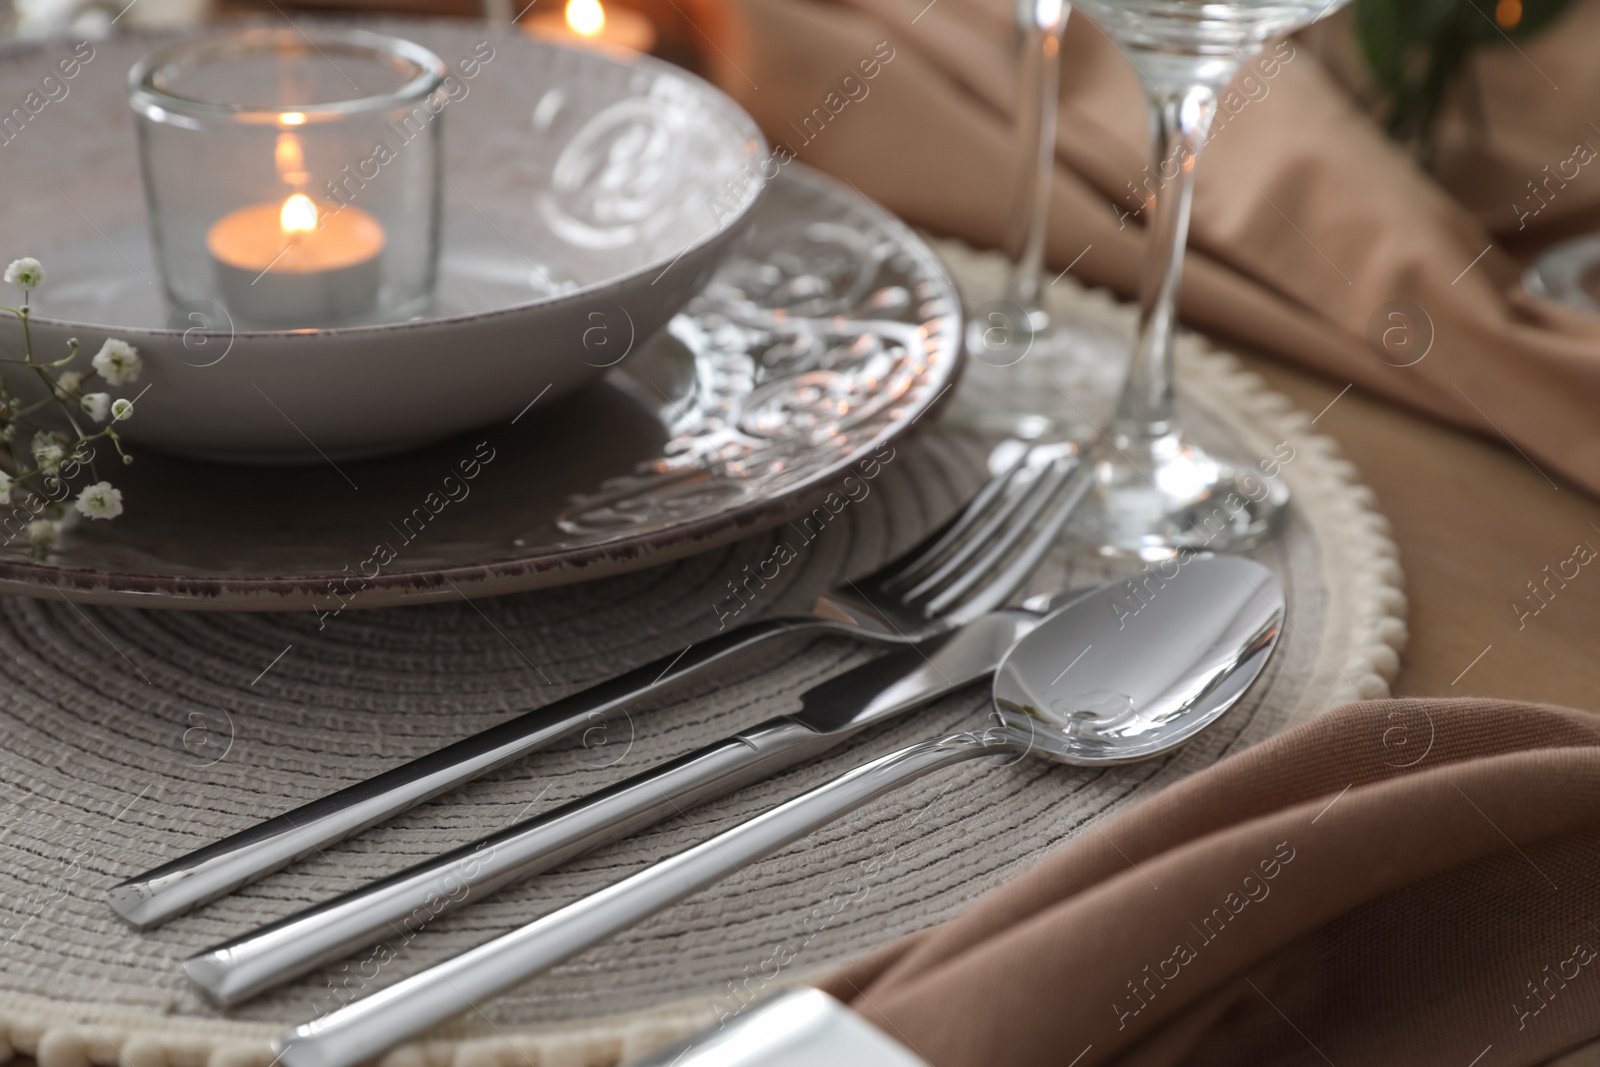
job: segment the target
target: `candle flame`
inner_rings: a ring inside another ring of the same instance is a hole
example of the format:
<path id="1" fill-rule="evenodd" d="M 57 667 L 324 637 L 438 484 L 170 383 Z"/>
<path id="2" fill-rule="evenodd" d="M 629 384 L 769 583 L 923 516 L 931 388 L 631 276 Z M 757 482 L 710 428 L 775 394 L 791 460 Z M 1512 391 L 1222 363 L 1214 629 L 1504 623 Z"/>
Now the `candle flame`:
<path id="1" fill-rule="evenodd" d="M 280 224 L 283 231 L 291 236 L 314 231 L 318 224 L 318 211 L 313 201 L 303 194 L 297 193 L 287 198 L 280 213 Z"/>
<path id="2" fill-rule="evenodd" d="M 303 125 L 306 121 L 306 114 L 298 112 L 286 112 L 279 115 L 279 120 L 282 125 L 289 126 L 294 126 Z"/>
<path id="3" fill-rule="evenodd" d="M 565 10 L 565 17 L 569 26 L 574 32 L 583 37 L 594 37 L 603 31 L 606 21 L 605 12 L 599 0 L 568 0 Z"/>

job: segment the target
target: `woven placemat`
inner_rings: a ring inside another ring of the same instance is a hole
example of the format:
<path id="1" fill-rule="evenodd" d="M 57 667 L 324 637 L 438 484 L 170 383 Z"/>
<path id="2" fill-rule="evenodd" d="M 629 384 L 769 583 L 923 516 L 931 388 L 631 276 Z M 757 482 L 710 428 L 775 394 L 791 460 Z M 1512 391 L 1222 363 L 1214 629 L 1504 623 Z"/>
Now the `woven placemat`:
<path id="1" fill-rule="evenodd" d="M 321 630 L 314 614 L 206 614 L 97 608 L 19 599 L 0 600 L 0 648 L 8 679 L 0 700 L 0 1054 L 35 1054 L 43 1067 L 267 1066 L 274 1034 L 521 923 L 710 835 L 880 752 L 983 718 L 988 693 L 977 685 L 866 736 L 837 753 L 446 916 L 383 957 L 369 953 L 224 1016 L 191 991 L 176 964 L 194 950 L 582 794 L 787 709 L 814 683 L 868 657 L 860 646 L 835 638 L 791 641 L 632 711 L 627 721 L 480 781 L 147 935 L 128 931 L 102 902 L 104 888 L 130 874 L 714 632 L 728 580 L 798 535 L 786 529 L 656 569 L 546 592 L 476 602 L 341 614 Z M 972 764 L 940 773 L 866 807 L 797 845 L 389 1056 L 394 1065 L 613 1065 L 747 1002 L 949 916 L 1068 838 L 1178 778 L 1342 702 L 1385 695 L 1405 636 L 1402 580 L 1386 522 L 1331 442 L 1233 361 L 1189 335 L 1179 351 L 1186 420 L 1201 441 L 1231 440 L 1243 456 L 1279 456 L 1295 501 L 1284 536 L 1257 554 L 1285 582 L 1290 627 L 1268 672 L 1237 709 L 1187 749 L 1158 762 L 1090 773 L 1029 761 L 1009 767 Z M 822 588 L 894 556 L 956 508 L 984 476 L 985 442 L 944 425 L 896 448 L 866 497 L 845 507 L 738 619 L 797 608 Z M 1060 312 L 1125 337 L 1132 311 L 1063 281 L 1050 290 Z M 999 261 L 940 244 L 974 305 L 998 290 Z M 1032 591 L 1055 590 L 1119 574 L 1112 565 L 1055 558 L 1037 575 Z"/>

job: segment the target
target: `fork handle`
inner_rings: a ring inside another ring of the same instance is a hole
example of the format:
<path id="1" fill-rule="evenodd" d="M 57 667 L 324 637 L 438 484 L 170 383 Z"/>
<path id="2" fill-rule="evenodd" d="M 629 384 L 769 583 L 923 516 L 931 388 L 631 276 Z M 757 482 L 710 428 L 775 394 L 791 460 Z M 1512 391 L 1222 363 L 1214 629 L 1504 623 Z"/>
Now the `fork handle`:
<path id="1" fill-rule="evenodd" d="M 148 929 L 261 878 L 297 860 L 588 727 L 629 701 L 770 638 L 830 624 L 823 620 L 792 618 L 757 621 L 731 630 L 522 715 L 256 825 L 116 885 L 107 891 L 108 904 L 136 929 Z"/>
<path id="2" fill-rule="evenodd" d="M 748 729 L 482 839 L 200 952 L 183 962 L 189 976 L 214 1002 L 230 1007 L 313 969 L 385 940 L 409 941 L 425 924 L 459 906 L 558 865 L 579 854 L 634 833 L 693 806 L 728 793 L 805 760 L 840 741 L 842 736 L 821 734 L 785 715 Z"/>
<path id="3" fill-rule="evenodd" d="M 466 1011 L 801 838 L 838 817 L 926 773 L 957 762 L 1007 750 L 1008 743 L 990 736 L 962 734 L 916 744 L 872 761 L 716 837 L 515 930 L 290 1031 L 278 1038 L 279 1060 L 287 1067 L 355 1067 L 399 1043 Z"/>

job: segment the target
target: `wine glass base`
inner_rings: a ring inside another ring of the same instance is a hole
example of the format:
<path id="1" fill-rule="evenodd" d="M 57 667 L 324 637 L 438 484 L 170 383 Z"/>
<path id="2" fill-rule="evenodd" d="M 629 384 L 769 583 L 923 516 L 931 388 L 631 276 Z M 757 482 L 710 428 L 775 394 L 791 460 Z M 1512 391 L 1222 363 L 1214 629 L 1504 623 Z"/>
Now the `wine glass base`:
<path id="1" fill-rule="evenodd" d="M 1092 424 L 1107 417 L 1105 398 L 1115 393 L 1126 354 L 1125 338 L 1090 325 L 1053 321 L 1042 328 L 1027 320 L 1016 304 L 991 301 L 989 316 L 974 315 L 967 330 L 968 361 L 948 419 L 985 435 L 1036 441 L 1080 440 L 1092 432 Z M 994 307 L 1010 308 L 1006 322 L 1023 324 L 1017 329 L 996 329 Z"/>
<path id="2" fill-rule="evenodd" d="M 1216 459 L 1200 448 L 1174 434 L 1141 447 L 1127 446 L 1120 451 L 1103 440 L 1095 451 L 1095 485 L 1066 529 L 1066 538 L 1088 552 L 1105 557 L 1159 561 L 1198 551 L 1247 552 L 1274 536 L 1281 526 L 1290 494 L 1278 480 Z"/>

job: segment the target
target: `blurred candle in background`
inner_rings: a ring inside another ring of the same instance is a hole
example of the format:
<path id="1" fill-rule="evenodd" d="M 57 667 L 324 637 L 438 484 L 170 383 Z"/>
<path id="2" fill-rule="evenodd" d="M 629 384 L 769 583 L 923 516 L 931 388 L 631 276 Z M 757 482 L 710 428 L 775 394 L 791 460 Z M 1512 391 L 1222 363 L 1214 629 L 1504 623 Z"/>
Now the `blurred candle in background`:
<path id="1" fill-rule="evenodd" d="M 656 45 L 656 33 L 649 19 L 637 11 L 615 5 L 606 8 L 600 0 L 567 0 L 564 10 L 536 12 L 524 18 L 520 24 L 531 35 L 561 43 L 574 44 L 626 52 L 649 53 Z"/>

